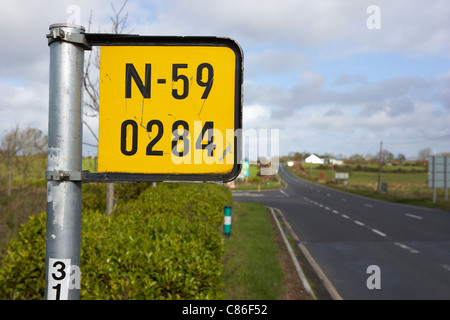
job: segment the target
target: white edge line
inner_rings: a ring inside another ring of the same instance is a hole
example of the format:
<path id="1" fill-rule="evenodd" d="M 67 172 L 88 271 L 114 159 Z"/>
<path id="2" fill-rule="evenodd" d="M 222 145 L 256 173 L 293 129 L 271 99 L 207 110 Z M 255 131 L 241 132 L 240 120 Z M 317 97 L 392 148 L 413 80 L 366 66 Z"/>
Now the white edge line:
<path id="1" fill-rule="evenodd" d="M 320 279 L 333 300 L 344 300 L 341 296 L 337 291 L 323 271 L 309 252 L 307 248 L 301 243 L 297 235 L 293 230 L 289 223 L 284 216 L 281 210 L 273 208 L 278 211 L 284 224 L 289 231 L 292 238 L 298 243 L 298 247 L 304 256 L 307 261 L 311 266 L 318 277 Z"/>
<path id="2" fill-rule="evenodd" d="M 274 212 L 272 207 L 270 207 L 270 210 L 279 229 L 282 237 L 288 250 L 292 260 L 294 264 L 298 274 L 305 288 L 312 296 L 316 301 L 317 299 L 312 290 L 300 266 L 290 245 L 288 241 Z"/>

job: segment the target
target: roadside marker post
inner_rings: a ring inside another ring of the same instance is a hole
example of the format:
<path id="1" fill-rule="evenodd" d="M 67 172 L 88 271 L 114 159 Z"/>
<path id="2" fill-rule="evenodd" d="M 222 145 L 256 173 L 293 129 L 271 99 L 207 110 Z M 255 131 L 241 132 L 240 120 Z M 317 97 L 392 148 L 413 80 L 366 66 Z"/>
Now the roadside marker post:
<path id="1" fill-rule="evenodd" d="M 224 223 L 223 230 L 225 237 L 229 238 L 231 234 L 231 219 L 232 207 L 230 206 L 225 206 L 224 209 Z"/>
<path id="2" fill-rule="evenodd" d="M 127 35 L 85 33 L 85 28 L 76 24 L 51 24 L 47 35 L 50 52 L 49 107 L 47 188 L 45 296 L 46 300 L 78 300 L 80 295 L 81 194 L 82 183 L 90 182 L 193 181 L 230 181 L 236 178 L 241 170 L 242 156 L 242 108 L 243 58 L 241 47 L 231 39 L 215 37 L 178 37 Z M 85 50 L 91 50 L 92 46 L 102 46 L 100 75 L 104 76 L 100 90 L 100 125 L 99 154 L 103 154 L 100 172 L 82 171 L 82 90 Z M 225 211 L 228 236 L 231 228 L 231 206 L 226 206 Z"/>

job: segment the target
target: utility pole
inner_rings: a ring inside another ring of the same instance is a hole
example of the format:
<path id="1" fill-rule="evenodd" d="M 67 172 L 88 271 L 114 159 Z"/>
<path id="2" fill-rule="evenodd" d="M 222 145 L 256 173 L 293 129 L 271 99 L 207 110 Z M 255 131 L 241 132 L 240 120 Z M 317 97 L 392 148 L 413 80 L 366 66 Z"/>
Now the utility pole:
<path id="1" fill-rule="evenodd" d="M 383 142 L 381 139 L 380 144 L 380 149 L 379 162 L 378 175 L 377 192 L 380 192 L 381 177 L 382 161 L 383 160 L 382 151 Z"/>

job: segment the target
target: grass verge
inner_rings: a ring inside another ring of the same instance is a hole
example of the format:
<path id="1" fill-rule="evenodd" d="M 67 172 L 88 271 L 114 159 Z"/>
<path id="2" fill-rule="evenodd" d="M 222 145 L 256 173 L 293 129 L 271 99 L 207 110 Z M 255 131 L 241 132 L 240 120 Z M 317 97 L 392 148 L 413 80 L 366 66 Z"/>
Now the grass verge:
<path id="1" fill-rule="evenodd" d="M 273 231 L 269 222 L 267 208 L 261 204 L 253 203 L 249 203 L 233 202 L 231 236 L 225 241 L 224 274 L 226 293 L 227 299 L 252 300 L 276 300 L 283 293 L 283 273 L 278 258 L 278 248 L 274 240 Z"/>
<path id="2" fill-rule="evenodd" d="M 274 220 L 267 207 L 257 203 L 233 202 L 231 237 L 225 240 L 224 274 L 226 299 L 235 300 L 307 300 L 312 299 L 304 288 L 301 282 Z"/>

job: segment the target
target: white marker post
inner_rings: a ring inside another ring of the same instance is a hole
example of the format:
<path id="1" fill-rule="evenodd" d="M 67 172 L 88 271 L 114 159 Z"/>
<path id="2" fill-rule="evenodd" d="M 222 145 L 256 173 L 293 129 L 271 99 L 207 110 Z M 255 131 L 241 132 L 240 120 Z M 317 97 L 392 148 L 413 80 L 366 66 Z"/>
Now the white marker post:
<path id="1" fill-rule="evenodd" d="M 47 184 L 46 258 L 46 266 L 45 279 L 46 283 L 45 298 L 49 300 L 78 300 L 80 285 L 80 249 L 81 215 L 81 199 L 82 123 L 82 81 L 84 58 L 84 50 L 88 48 L 83 32 L 84 28 L 78 25 L 64 24 L 52 24 L 48 36 L 50 51 L 49 108 L 48 150 L 48 165 L 46 174 Z"/>

